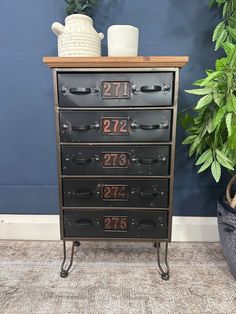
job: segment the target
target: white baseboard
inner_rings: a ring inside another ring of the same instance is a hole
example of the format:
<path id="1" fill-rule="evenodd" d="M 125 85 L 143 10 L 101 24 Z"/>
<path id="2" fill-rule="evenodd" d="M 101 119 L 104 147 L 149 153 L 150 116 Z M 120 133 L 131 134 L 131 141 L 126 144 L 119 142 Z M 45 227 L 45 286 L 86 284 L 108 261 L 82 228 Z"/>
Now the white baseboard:
<path id="1" fill-rule="evenodd" d="M 60 240 L 59 219 L 59 215 L 0 215 L 0 239 L 25 240 Z M 189 217 L 173 216 L 173 226 L 172 241 L 185 242 L 212 242 L 219 241 L 219 237 L 217 223 L 217 218 L 213 217 Z"/>

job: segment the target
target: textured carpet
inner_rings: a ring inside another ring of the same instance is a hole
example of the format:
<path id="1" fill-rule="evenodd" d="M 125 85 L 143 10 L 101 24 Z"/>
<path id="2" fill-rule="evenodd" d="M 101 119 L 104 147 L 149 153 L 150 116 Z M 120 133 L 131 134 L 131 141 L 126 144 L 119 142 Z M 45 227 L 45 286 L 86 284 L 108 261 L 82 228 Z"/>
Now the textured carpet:
<path id="1" fill-rule="evenodd" d="M 0 241 L 0 313 L 15 314 L 42 313 L 113 314 L 118 314 L 197 313 L 236 313 L 236 283 L 230 274 L 227 266 L 223 258 L 220 243 L 174 243 L 170 244 L 169 259 L 171 270 L 171 279 L 166 282 L 161 280 L 156 263 L 156 251 L 150 243 L 84 242 L 76 251 L 72 271 L 66 279 L 60 278 L 59 273 L 62 256 L 62 242 L 14 241 Z"/>

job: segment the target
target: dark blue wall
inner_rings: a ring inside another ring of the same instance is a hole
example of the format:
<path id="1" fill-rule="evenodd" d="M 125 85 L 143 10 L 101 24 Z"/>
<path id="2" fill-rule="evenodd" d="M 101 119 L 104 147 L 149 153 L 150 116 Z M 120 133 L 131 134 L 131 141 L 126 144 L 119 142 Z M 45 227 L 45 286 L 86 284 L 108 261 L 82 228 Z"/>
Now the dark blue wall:
<path id="1" fill-rule="evenodd" d="M 65 5 L 63 0 L 26 0 L 22 1 L 14 0 L 1 0 L 0 5 L 0 108 L 0 153 L 0 213 L 31 213 L 58 214 L 56 160 L 52 81 L 51 71 L 41 62 L 43 55 L 56 55 L 56 38 L 50 30 L 51 24 L 55 21 L 63 22 Z M 195 1 L 183 0 L 145 0 L 101 0 L 94 19 L 96 29 L 105 33 L 107 28 L 112 24 L 133 24 L 140 28 L 140 55 L 190 55 L 190 63 L 181 72 L 180 97 L 180 109 L 194 104 L 194 98 L 184 93 L 184 89 L 191 88 L 192 81 L 202 77 L 205 69 L 213 66 L 215 57 L 211 36 L 214 27 L 217 23 L 219 18 L 216 11 L 208 11 L 207 6 L 208 0 Z M 224 179 L 220 185 L 216 186 L 210 176 L 203 174 L 197 176 L 193 165 L 193 161 L 188 159 L 186 149 L 180 144 L 183 137 L 183 131 L 178 127 L 176 163 L 175 198 L 175 215 L 215 215 L 216 196 L 219 190 L 224 184 Z M 107 53 L 106 40 L 103 40 L 103 54 Z"/>

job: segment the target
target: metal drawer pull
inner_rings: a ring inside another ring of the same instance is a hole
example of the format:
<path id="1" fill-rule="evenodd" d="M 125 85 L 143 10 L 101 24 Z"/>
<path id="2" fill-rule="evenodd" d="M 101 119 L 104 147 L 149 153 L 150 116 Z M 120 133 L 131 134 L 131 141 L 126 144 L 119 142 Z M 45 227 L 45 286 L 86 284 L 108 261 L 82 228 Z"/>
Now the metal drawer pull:
<path id="1" fill-rule="evenodd" d="M 82 87 L 72 88 L 67 88 L 67 87 L 63 85 L 61 88 L 61 91 L 64 96 L 66 96 L 71 93 L 72 94 L 84 95 L 92 93 L 94 93 L 96 96 L 99 92 L 99 88 L 95 87 L 95 88 Z"/>
<path id="2" fill-rule="evenodd" d="M 155 158 L 157 159 L 153 159 L 149 158 L 151 159 L 145 158 L 144 159 L 140 159 L 140 163 L 143 164 L 151 164 L 159 162 L 159 159 Z"/>
<path id="3" fill-rule="evenodd" d="M 163 157 L 153 158 L 139 158 L 133 157 L 131 158 L 131 162 L 135 163 L 146 164 L 151 164 L 159 162 L 166 162 L 167 160 L 167 159 L 164 155 Z"/>
<path id="4" fill-rule="evenodd" d="M 92 161 L 92 159 L 90 158 L 84 159 L 86 158 L 73 158 L 72 161 L 73 163 L 81 165 L 89 163 L 93 162 Z"/>
<path id="5" fill-rule="evenodd" d="M 164 91 L 166 93 L 170 91 L 170 85 L 168 84 L 164 84 L 163 86 L 155 85 L 148 85 L 142 86 L 139 88 L 134 85 L 132 87 L 132 93 L 135 95 L 137 95 L 139 91 L 140 92 L 146 93 L 155 92 Z"/>
<path id="6" fill-rule="evenodd" d="M 148 220 L 143 220 L 139 222 L 139 227 L 142 229 L 149 230 L 154 229 L 156 228 L 156 224 L 152 221 Z"/>
<path id="7" fill-rule="evenodd" d="M 161 124 L 145 125 L 147 124 L 137 124 L 136 122 L 132 122 L 131 124 L 131 128 L 134 129 L 150 130 L 163 129 L 168 129 L 168 124 L 165 123 Z"/>
<path id="8" fill-rule="evenodd" d="M 98 130 L 100 126 L 98 122 L 97 124 L 96 121 L 94 124 L 90 125 L 75 125 L 71 126 L 71 130 L 80 132 L 81 131 L 96 130 Z"/>
<path id="9" fill-rule="evenodd" d="M 74 195 L 76 198 L 80 198 L 85 199 L 92 197 L 92 191 L 87 191 L 89 192 L 75 192 Z"/>
<path id="10" fill-rule="evenodd" d="M 146 92 L 155 92 L 162 91 L 162 87 L 157 85 L 150 85 L 146 86 L 142 86 L 140 89 L 140 91 L 145 93 Z"/>
<path id="11" fill-rule="evenodd" d="M 141 198 L 153 198 L 157 196 L 157 192 L 140 192 L 139 195 Z"/>
<path id="12" fill-rule="evenodd" d="M 91 88 L 77 87 L 79 88 L 70 88 L 69 92 L 72 94 L 90 94 L 92 92 Z"/>
<path id="13" fill-rule="evenodd" d="M 88 228 L 92 226 L 92 221 L 88 219 L 82 219 L 80 220 L 79 220 L 75 222 L 78 227 L 81 228 Z"/>

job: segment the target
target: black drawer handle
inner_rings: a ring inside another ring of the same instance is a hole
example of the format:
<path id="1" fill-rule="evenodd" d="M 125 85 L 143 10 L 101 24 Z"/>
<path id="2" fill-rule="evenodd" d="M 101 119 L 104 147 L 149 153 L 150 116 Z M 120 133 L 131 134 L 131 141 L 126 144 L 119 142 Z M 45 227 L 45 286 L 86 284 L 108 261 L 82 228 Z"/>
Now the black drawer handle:
<path id="1" fill-rule="evenodd" d="M 163 162 L 163 163 L 167 161 L 167 158 L 164 156 L 160 156 L 157 158 L 137 158 L 134 156 L 132 157 L 131 158 L 131 162 L 135 163 L 146 164 L 151 164 L 159 162 Z"/>
<path id="2" fill-rule="evenodd" d="M 151 164 L 159 162 L 159 159 L 145 158 L 141 159 L 143 158 L 139 158 L 133 157 L 131 158 L 131 162 L 135 163 L 146 164 Z"/>
<path id="3" fill-rule="evenodd" d="M 145 93 L 148 92 L 157 92 L 162 91 L 162 87 L 157 85 L 149 85 L 145 86 L 142 86 L 140 89 L 140 91 Z"/>
<path id="4" fill-rule="evenodd" d="M 92 221 L 88 219 L 82 219 L 78 220 L 75 222 L 77 226 L 77 227 L 82 228 L 88 228 L 92 226 Z"/>
<path id="5" fill-rule="evenodd" d="M 143 158 L 144 159 L 140 159 L 140 163 L 143 164 L 151 164 L 159 162 L 159 159 Z"/>
<path id="6" fill-rule="evenodd" d="M 132 91 L 135 96 L 136 94 L 137 96 L 138 92 L 148 93 L 164 91 L 166 93 L 170 91 L 170 85 L 168 84 L 164 84 L 163 86 L 157 85 L 148 85 L 142 86 L 139 88 L 135 85 L 132 86 Z"/>
<path id="7" fill-rule="evenodd" d="M 99 91 L 99 88 L 95 87 L 95 88 L 84 87 L 68 88 L 67 87 L 63 85 L 61 88 L 61 91 L 64 96 L 67 96 L 69 93 L 77 95 L 84 95 L 88 94 L 93 93 L 96 95 L 98 95 Z"/>
<path id="8" fill-rule="evenodd" d="M 74 198 L 87 199 L 91 197 L 92 197 L 92 191 L 81 192 L 73 191 L 69 191 L 68 193 L 67 191 L 67 196 L 70 198 Z"/>
<path id="9" fill-rule="evenodd" d="M 132 122 L 131 124 L 131 128 L 134 129 L 149 130 L 164 129 L 168 129 L 168 124 L 165 123 L 161 124 L 152 124 L 148 125 L 144 124 L 137 124 L 136 122 Z"/>
<path id="10" fill-rule="evenodd" d="M 79 87 L 75 88 L 70 88 L 69 91 L 71 94 L 90 94 L 92 92 L 91 88 Z"/>
<path id="11" fill-rule="evenodd" d="M 139 222 L 139 225 L 140 229 L 149 230 L 154 229 L 156 228 L 156 224 L 152 221 L 148 220 L 143 220 Z"/>
<path id="12" fill-rule="evenodd" d="M 71 125 L 71 130 L 78 132 L 86 131 L 91 130 L 98 130 L 100 127 L 99 123 L 95 122 L 94 124 L 90 125 Z M 63 126 L 64 129 L 69 129 L 69 125 L 66 124 L 64 125 Z"/>
<path id="13" fill-rule="evenodd" d="M 92 192 L 90 191 L 86 191 L 88 192 L 76 192 L 76 198 L 84 199 L 88 199 L 88 198 L 92 197 Z"/>
<path id="14" fill-rule="evenodd" d="M 153 198 L 157 196 L 157 192 L 140 192 L 139 195 L 141 198 Z"/>
<path id="15" fill-rule="evenodd" d="M 92 159 L 90 158 L 84 159 L 86 158 L 74 158 L 73 157 L 72 162 L 79 165 L 83 165 L 89 163 L 93 162 L 92 161 Z"/>

